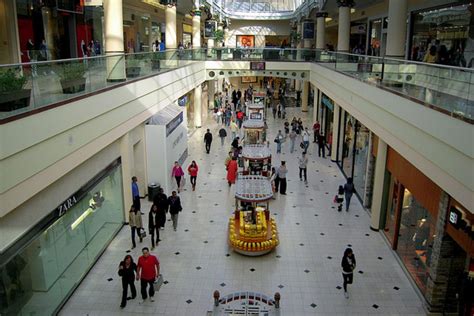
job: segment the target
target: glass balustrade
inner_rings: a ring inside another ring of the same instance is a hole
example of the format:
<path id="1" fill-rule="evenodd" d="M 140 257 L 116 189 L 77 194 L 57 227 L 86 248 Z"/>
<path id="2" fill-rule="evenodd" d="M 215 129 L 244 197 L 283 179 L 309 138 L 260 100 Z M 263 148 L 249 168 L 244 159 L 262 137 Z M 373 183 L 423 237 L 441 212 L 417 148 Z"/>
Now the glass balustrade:
<path id="1" fill-rule="evenodd" d="M 474 114 L 474 78 L 472 69 L 386 58 L 309 49 L 243 48 L 215 48 L 211 49 L 168 50 L 154 53 L 139 53 L 64 60 L 27 63 L 11 65 L 0 65 L 0 121 L 26 113 L 37 111 L 49 106 L 59 105 L 85 95 L 131 81 L 155 75 L 184 66 L 197 61 L 245 61 L 312 62 L 344 74 L 423 104 L 451 116 L 472 122 Z"/>

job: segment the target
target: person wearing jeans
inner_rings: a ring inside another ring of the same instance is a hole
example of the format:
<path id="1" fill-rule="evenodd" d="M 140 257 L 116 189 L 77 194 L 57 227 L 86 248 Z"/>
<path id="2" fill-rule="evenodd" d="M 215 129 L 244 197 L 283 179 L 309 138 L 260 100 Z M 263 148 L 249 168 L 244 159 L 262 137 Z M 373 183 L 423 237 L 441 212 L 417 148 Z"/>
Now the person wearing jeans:
<path id="1" fill-rule="evenodd" d="M 305 153 L 306 152 L 303 152 L 301 157 L 299 157 L 299 175 L 301 182 L 303 179 L 303 174 L 305 183 L 307 183 L 307 167 L 308 159 Z"/>
<path id="2" fill-rule="evenodd" d="M 143 227 L 142 222 L 141 213 L 136 209 L 134 205 L 132 205 L 129 212 L 129 224 L 131 228 L 132 249 L 136 247 L 135 235 L 138 234 L 140 242 L 142 242 L 143 238 L 141 236 L 140 231 Z"/>
<path id="3" fill-rule="evenodd" d="M 351 248 L 346 248 L 346 249 L 343 256 L 341 264 L 342 268 L 343 282 L 344 294 L 346 298 L 350 298 L 349 297 L 347 290 L 347 285 L 353 283 L 353 270 L 354 272 L 356 266 L 356 262 L 355 257 Z"/>
<path id="4" fill-rule="evenodd" d="M 197 175 L 198 173 L 198 167 L 197 163 L 193 160 L 191 164 L 190 164 L 188 168 L 188 172 L 190 176 L 190 182 L 192 186 L 192 190 L 195 191 Z"/>
<path id="5" fill-rule="evenodd" d="M 141 295 L 144 302 L 147 298 L 147 286 L 148 288 L 148 293 L 151 302 L 154 302 L 154 292 L 155 294 L 154 285 L 155 281 L 159 275 L 160 269 L 160 264 L 158 258 L 155 256 L 150 254 L 148 248 L 144 247 L 142 250 L 142 254 L 139 258 L 137 266 L 138 267 L 137 272 L 136 279 L 140 280 L 141 286 Z"/>
<path id="6" fill-rule="evenodd" d="M 131 299 L 135 299 L 137 294 L 134 282 L 135 282 L 135 273 L 137 270 L 137 265 L 133 261 L 131 255 L 126 255 L 123 261 L 119 265 L 119 269 L 118 274 L 122 280 L 122 298 L 120 306 L 123 309 L 126 305 L 127 300 Z M 130 286 L 132 296 L 128 298 L 128 287 Z"/>
<path id="7" fill-rule="evenodd" d="M 350 178 L 347 178 L 347 182 L 344 186 L 344 192 L 346 204 L 346 212 L 348 212 L 350 204 L 351 199 L 353 194 L 355 190 L 352 177 L 348 177 Z"/>
<path id="8" fill-rule="evenodd" d="M 182 208 L 179 196 L 178 197 L 176 191 L 173 191 L 171 196 L 168 198 L 169 210 L 173 224 L 174 231 L 176 231 L 178 222 L 178 215 L 182 210 Z"/>

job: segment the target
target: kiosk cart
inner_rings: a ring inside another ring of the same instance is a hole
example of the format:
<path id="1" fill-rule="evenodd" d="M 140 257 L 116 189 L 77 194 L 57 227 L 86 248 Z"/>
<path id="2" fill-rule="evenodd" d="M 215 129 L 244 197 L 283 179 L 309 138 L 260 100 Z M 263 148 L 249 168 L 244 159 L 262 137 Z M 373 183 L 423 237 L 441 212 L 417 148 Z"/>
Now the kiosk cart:
<path id="1" fill-rule="evenodd" d="M 253 256 L 258 256 L 263 255 L 271 251 L 278 246 L 279 242 L 277 229 L 275 220 L 270 217 L 269 202 L 273 196 L 271 184 L 268 178 L 263 176 L 239 176 L 236 183 L 236 191 L 235 195 L 236 201 L 236 209 L 229 221 L 229 234 L 228 241 L 230 246 L 237 252 L 244 255 Z"/>
<path id="2" fill-rule="evenodd" d="M 266 126 L 264 121 L 262 120 L 253 120 L 249 119 L 249 120 L 244 121 L 242 125 L 244 130 L 244 141 L 246 145 L 251 144 L 264 144 L 266 140 Z"/>
<path id="3" fill-rule="evenodd" d="M 247 105 L 247 114 L 246 112 L 247 117 L 251 120 L 264 120 L 265 108 L 263 104 L 262 104 L 251 103 Z"/>
<path id="4" fill-rule="evenodd" d="M 254 93 L 253 98 L 253 102 L 256 104 L 260 104 L 265 105 L 265 101 L 266 95 L 265 93 Z"/>
<path id="5" fill-rule="evenodd" d="M 245 145 L 242 150 L 243 168 L 242 175 L 261 175 L 267 177 L 271 176 L 271 150 L 265 145 Z"/>

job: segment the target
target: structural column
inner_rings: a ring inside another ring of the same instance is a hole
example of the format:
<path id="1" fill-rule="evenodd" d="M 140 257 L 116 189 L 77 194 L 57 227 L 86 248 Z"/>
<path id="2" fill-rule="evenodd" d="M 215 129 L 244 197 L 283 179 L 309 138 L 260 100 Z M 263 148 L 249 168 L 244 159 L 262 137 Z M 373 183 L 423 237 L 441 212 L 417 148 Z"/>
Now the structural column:
<path id="1" fill-rule="evenodd" d="M 389 0 L 388 22 L 386 52 L 386 57 L 404 58 L 405 54 L 405 48 L 407 29 L 407 0 Z"/>
<path id="2" fill-rule="evenodd" d="M 165 45 L 166 49 L 176 49 L 177 47 L 177 42 L 176 19 L 176 6 L 174 5 L 168 5 L 165 10 L 165 19 L 166 23 L 165 34 Z"/>
<path id="3" fill-rule="evenodd" d="M 193 32 L 192 37 L 192 42 L 193 48 L 197 48 L 195 49 L 201 48 L 201 11 L 195 9 L 194 14 L 192 21 Z"/>
<path id="4" fill-rule="evenodd" d="M 328 13 L 326 12 L 317 12 L 316 15 L 317 26 L 316 27 L 316 49 L 324 49 L 325 47 L 325 19 L 328 15 Z"/>
<path id="5" fill-rule="evenodd" d="M 378 138 L 377 155 L 375 165 L 375 169 L 373 190 L 373 194 L 371 212 L 371 229 L 376 230 L 383 229 L 384 227 L 382 212 L 383 206 L 383 195 L 385 179 L 386 171 L 387 150 L 388 148 L 387 143 L 382 140 L 383 139 Z"/>
<path id="6" fill-rule="evenodd" d="M 347 3 L 343 3 L 345 4 L 340 5 L 339 10 L 338 34 L 338 41 L 337 52 L 349 52 L 350 34 L 350 7 Z"/>
<path id="7" fill-rule="evenodd" d="M 338 104 L 334 103 L 333 120 L 332 136 L 331 153 L 331 161 L 336 162 L 337 160 L 338 141 L 339 129 L 339 117 L 341 108 Z"/>
<path id="8" fill-rule="evenodd" d="M 297 44 L 296 48 L 298 49 L 296 54 L 297 58 L 297 60 L 301 60 L 301 53 L 300 49 L 302 48 L 302 35 L 300 39 L 300 40 Z M 301 91 L 301 81 L 297 79 L 295 79 L 295 91 Z M 302 28 L 301 23 L 298 23 L 297 26 L 297 33 L 301 35 L 302 31 Z"/>
<path id="9" fill-rule="evenodd" d="M 213 109 L 214 109 L 214 96 L 216 92 L 215 85 L 215 81 L 213 80 L 209 80 L 208 83 L 208 104 L 209 104 L 208 108 Z"/>
<path id="10" fill-rule="evenodd" d="M 134 164 L 133 146 L 132 146 L 129 133 L 125 133 L 120 140 L 120 152 L 121 158 L 122 178 L 123 194 L 124 210 L 124 214 L 125 222 L 129 221 L 128 220 L 128 215 L 130 207 L 133 203 L 131 185 L 132 171 Z"/>
<path id="11" fill-rule="evenodd" d="M 320 101 L 319 97 L 320 91 L 315 85 L 314 87 L 313 100 L 313 124 L 320 119 L 318 117 L 319 115 Z"/>
<path id="12" fill-rule="evenodd" d="M 202 125 L 202 88 L 200 83 L 194 90 L 194 124 L 196 128 L 200 128 Z"/>
<path id="13" fill-rule="evenodd" d="M 302 98 L 301 108 L 302 112 L 308 112 L 308 104 L 309 86 L 309 81 L 303 81 L 303 85 Z"/>
<path id="14" fill-rule="evenodd" d="M 123 34 L 123 17 L 122 0 L 104 0 L 104 18 L 105 54 L 107 57 L 106 63 L 107 67 L 107 81 L 112 82 L 125 81 L 126 77 L 125 70 L 124 45 Z"/>

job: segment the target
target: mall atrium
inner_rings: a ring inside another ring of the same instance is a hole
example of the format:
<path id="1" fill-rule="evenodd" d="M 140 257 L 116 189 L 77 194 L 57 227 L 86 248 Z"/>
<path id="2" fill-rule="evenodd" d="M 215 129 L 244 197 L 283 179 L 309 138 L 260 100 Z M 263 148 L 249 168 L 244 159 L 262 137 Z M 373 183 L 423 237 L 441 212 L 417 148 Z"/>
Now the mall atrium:
<path id="1" fill-rule="evenodd" d="M 27 315 L 376 315 L 474 315 L 474 69 L 474 1 L 456 0 L 0 0 L 0 316 Z"/>

